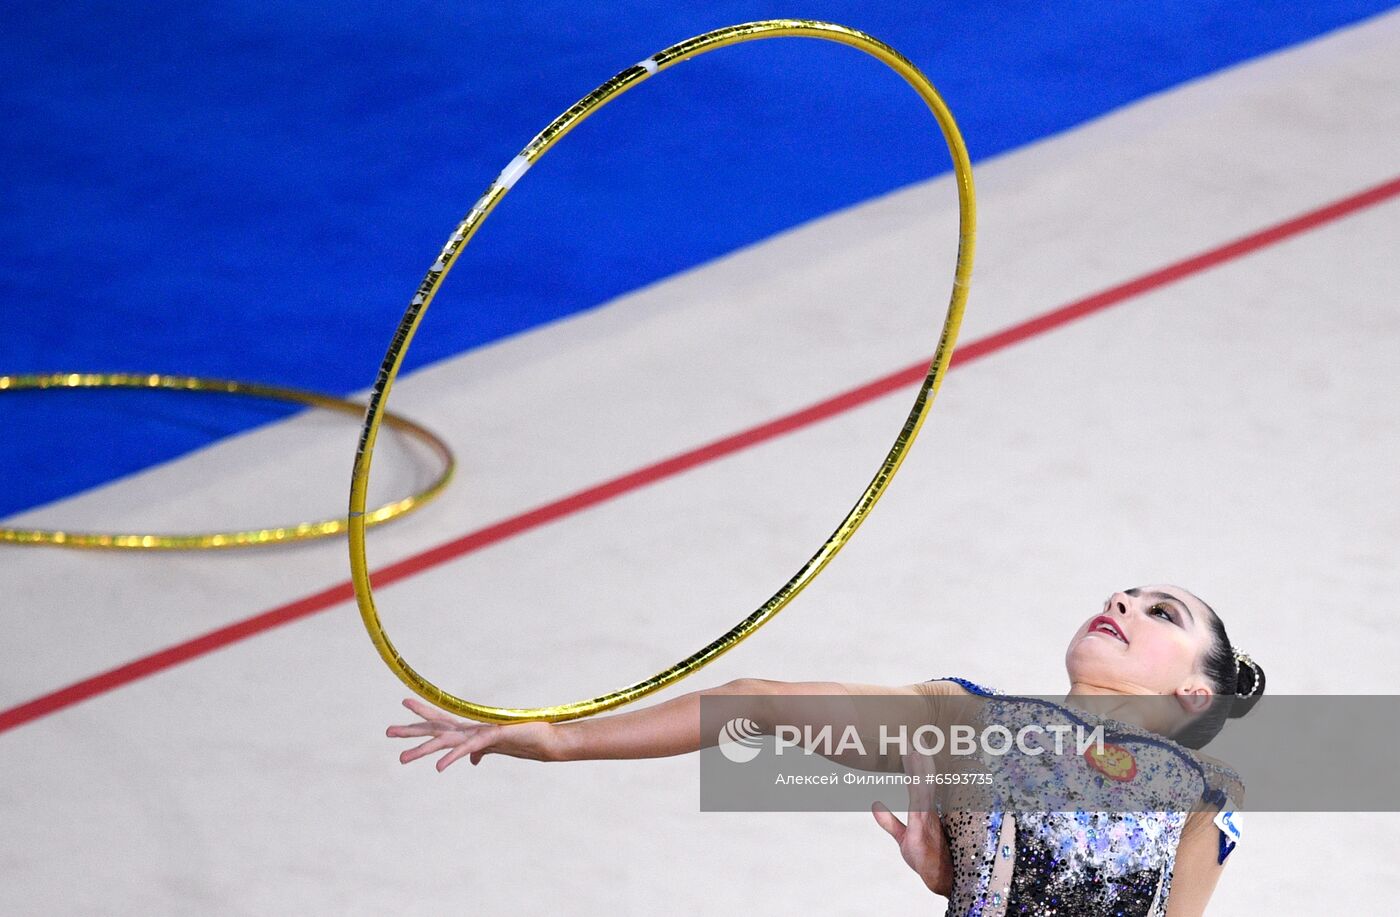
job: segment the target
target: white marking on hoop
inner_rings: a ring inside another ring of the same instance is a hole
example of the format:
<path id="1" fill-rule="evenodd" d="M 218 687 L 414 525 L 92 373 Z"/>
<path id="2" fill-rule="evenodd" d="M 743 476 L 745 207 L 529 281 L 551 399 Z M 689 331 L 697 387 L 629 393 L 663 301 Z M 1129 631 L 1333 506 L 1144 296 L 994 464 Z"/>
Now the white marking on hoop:
<path id="1" fill-rule="evenodd" d="M 639 65 L 645 69 L 649 75 L 656 73 L 658 69 L 658 65 L 654 58 L 649 58 L 639 62 Z"/>
<path id="2" fill-rule="evenodd" d="M 447 263 L 452 256 L 454 246 L 453 242 L 449 241 L 444 246 L 440 253 L 439 258 L 434 264 L 431 270 L 438 271 L 442 271 L 446 269 Z"/>
<path id="3" fill-rule="evenodd" d="M 530 167 L 531 163 L 524 155 L 517 155 L 500 174 L 495 184 L 507 190 L 511 189 L 518 180 Z"/>

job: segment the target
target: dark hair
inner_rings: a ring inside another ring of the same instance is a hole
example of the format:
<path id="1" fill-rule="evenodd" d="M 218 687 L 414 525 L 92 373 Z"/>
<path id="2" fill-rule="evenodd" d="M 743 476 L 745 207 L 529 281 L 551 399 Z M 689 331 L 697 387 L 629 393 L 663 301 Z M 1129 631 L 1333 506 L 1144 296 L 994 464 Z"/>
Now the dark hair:
<path id="1" fill-rule="evenodd" d="M 1242 717 L 1256 704 L 1264 692 L 1265 678 L 1262 667 L 1245 655 L 1237 656 L 1221 618 L 1202 601 L 1209 613 L 1212 641 L 1202 660 L 1202 669 L 1214 692 L 1211 704 L 1171 738 L 1187 748 L 1201 749 L 1219 733 L 1227 719 Z"/>

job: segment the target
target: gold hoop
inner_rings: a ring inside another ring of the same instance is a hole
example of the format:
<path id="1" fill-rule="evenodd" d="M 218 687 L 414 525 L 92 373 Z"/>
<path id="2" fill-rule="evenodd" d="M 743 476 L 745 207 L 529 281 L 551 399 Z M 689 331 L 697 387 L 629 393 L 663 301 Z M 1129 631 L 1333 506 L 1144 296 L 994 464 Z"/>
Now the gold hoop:
<path id="1" fill-rule="evenodd" d="M 953 117 L 929 80 L 907 58 L 870 35 L 841 25 L 811 20 L 769 20 L 742 24 L 711 31 L 672 46 L 612 77 L 551 122 L 500 173 L 456 228 L 418 288 L 400 322 L 383 361 L 371 395 L 354 464 L 350 495 L 349 555 L 355 592 L 365 627 L 385 663 L 412 691 L 443 709 L 481 721 L 503 723 L 532 720 L 557 721 L 580 718 L 634 701 L 693 673 L 737 645 L 780 611 L 820 572 L 854 533 L 886 488 L 922 424 L 951 359 L 966 302 L 974 248 L 975 202 L 970 159 Z M 656 675 L 604 695 L 567 704 L 534 708 L 500 708 L 458 698 L 426 680 L 402 658 L 384 631 L 376 610 L 365 551 L 365 528 L 362 518 L 374 445 L 388 395 L 424 313 L 456 259 L 490 213 L 526 170 L 573 128 L 610 101 L 659 72 L 688 59 L 730 44 L 783 36 L 819 38 L 853 46 L 887 64 L 919 93 L 937 120 L 952 157 L 959 198 L 960 226 L 959 245 L 948 311 L 930 369 L 896 441 L 860 499 L 817 553 L 768 601 L 713 642 Z"/>
<path id="2" fill-rule="evenodd" d="M 119 534 L 65 531 L 53 529 L 0 527 L 0 543 L 65 546 L 75 548 L 146 550 L 205 550 L 266 545 L 331 537 L 347 531 L 348 519 L 340 518 L 270 528 L 193 534 Z M 0 391 L 95 388 L 156 389 L 233 394 L 291 402 L 336 411 L 358 417 L 366 408 L 357 402 L 294 388 L 218 379 L 162 374 L 109 373 L 56 373 L 50 374 L 0 375 Z M 427 444 L 442 461 L 443 469 L 426 489 L 367 513 L 365 523 L 373 526 L 411 512 L 437 497 L 449 483 L 455 471 L 455 459 L 449 447 L 432 432 L 406 418 L 386 414 L 384 422 Z"/>

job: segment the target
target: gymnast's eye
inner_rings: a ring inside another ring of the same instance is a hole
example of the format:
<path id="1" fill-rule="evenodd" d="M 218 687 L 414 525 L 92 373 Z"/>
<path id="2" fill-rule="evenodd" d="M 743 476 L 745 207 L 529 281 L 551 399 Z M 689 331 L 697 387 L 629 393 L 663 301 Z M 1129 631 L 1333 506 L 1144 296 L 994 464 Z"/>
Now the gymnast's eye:
<path id="1" fill-rule="evenodd" d="M 1149 610 L 1149 614 L 1154 615 L 1160 613 L 1166 620 L 1175 621 L 1175 618 L 1168 606 L 1163 604 L 1153 605 Z"/>

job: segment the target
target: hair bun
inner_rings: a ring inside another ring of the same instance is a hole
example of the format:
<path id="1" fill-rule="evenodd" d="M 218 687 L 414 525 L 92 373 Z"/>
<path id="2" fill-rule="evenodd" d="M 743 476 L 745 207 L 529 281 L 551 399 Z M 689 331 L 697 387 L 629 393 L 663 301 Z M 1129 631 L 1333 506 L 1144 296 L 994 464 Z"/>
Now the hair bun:
<path id="1" fill-rule="evenodd" d="M 1266 680 L 1262 667 L 1247 654 L 1236 651 L 1234 653 L 1237 669 L 1235 696 L 1228 714 L 1230 718 L 1242 717 L 1256 704 L 1264 692 Z"/>

